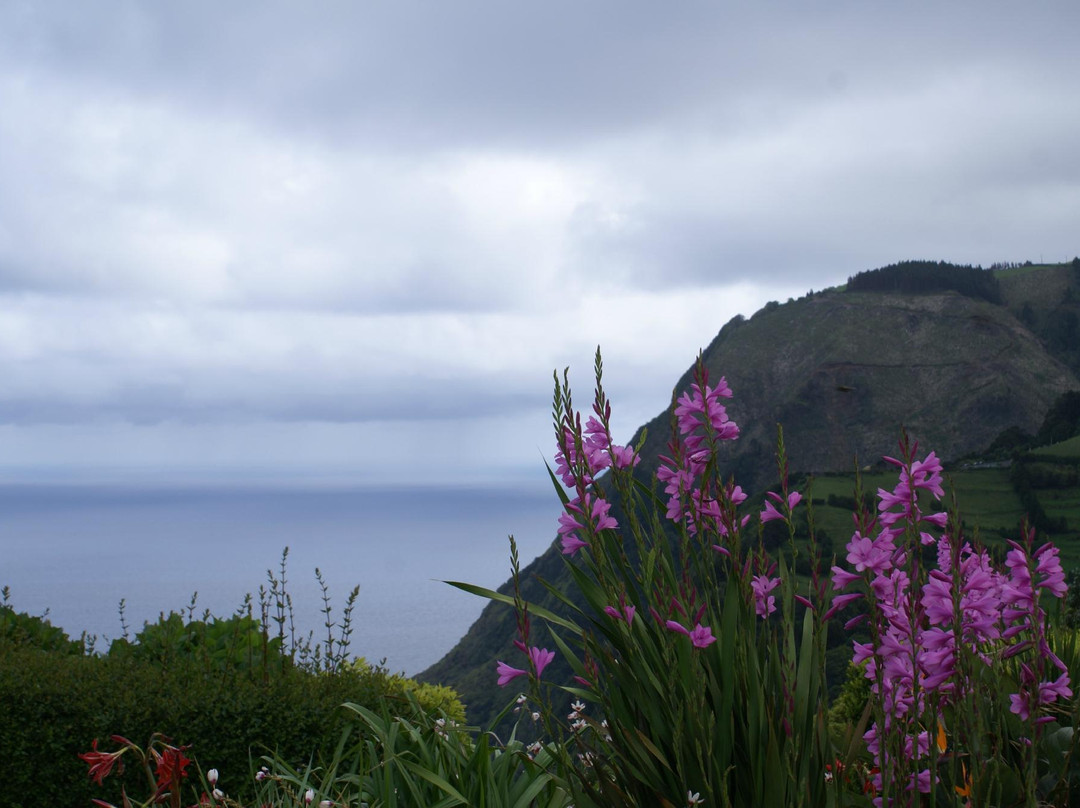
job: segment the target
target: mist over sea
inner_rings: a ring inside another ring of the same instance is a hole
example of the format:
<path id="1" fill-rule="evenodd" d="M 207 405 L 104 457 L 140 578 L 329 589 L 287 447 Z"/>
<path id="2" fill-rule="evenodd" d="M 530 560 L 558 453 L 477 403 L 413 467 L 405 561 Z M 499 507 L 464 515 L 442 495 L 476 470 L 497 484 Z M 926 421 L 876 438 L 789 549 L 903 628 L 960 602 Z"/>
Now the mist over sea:
<path id="1" fill-rule="evenodd" d="M 267 580 L 267 568 L 277 570 L 283 548 L 289 546 L 288 583 L 301 633 L 324 637 L 321 595 L 313 571 L 318 566 L 330 588 L 334 620 L 339 620 L 351 587 L 360 585 L 350 652 L 377 661 L 385 657 L 390 668 L 413 675 L 445 655 L 479 615 L 486 601 L 443 584 L 441 580 L 461 580 L 494 588 L 509 575 L 507 534 L 515 534 L 524 566 L 554 540 L 559 503 L 549 484 L 528 488 L 423 488 L 181 487 L 114 485 L 0 484 L 0 584 L 11 587 L 11 603 L 17 610 L 47 616 L 74 638 L 84 631 L 99 636 L 99 650 L 122 633 L 117 604 L 125 598 L 127 622 L 132 634 L 163 612 L 185 609 L 197 591 L 196 612 L 228 617 Z"/>

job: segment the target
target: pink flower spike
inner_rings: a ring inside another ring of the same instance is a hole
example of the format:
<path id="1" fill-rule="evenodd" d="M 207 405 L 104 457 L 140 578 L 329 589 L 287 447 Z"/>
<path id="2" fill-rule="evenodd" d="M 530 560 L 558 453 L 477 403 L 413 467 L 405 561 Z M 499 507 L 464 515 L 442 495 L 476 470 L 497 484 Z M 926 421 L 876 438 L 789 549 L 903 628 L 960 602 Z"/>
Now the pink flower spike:
<path id="1" fill-rule="evenodd" d="M 731 554 L 729 550 L 725 548 L 720 545 L 712 545 L 712 549 L 713 549 L 720 554 L 730 558 Z"/>
<path id="2" fill-rule="evenodd" d="M 768 594 L 780 584 L 780 578 L 770 578 L 765 575 L 757 575 L 751 579 L 751 588 L 755 601 L 755 611 L 763 620 L 776 611 L 775 596 Z"/>
<path id="3" fill-rule="evenodd" d="M 498 681 L 498 685 L 502 687 L 506 685 L 514 679 L 520 676 L 527 676 L 527 671 L 510 666 L 500 660 L 497 665 Z"/>

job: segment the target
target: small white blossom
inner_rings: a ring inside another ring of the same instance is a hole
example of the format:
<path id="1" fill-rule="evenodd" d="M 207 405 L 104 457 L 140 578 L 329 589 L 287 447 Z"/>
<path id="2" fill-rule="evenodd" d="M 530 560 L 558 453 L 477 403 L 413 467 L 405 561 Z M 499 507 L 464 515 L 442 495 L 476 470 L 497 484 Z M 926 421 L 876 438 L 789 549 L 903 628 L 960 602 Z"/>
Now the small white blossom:
<path id="1" fill-rule="evenodd" d="M 539 720 L 541 716 L 540 712 L 531 712 L 531 717 L 534 722 Z"/>
<path id="2" fill-rule="evenodd" d="M 578 719 L 573 721 L 571 725 L 571 729 L 577 732 L 584 730 L 587 726 L 586 722 L 582 719 Z"/>
<path id="3" fill-rule="evenodd" d="M 223 800 L 225 796 L 224 792 L 217 788 L 213 788 L 212 795 L 215 800 Z"/>
<path id="4" fill-rule="evenodd" d="M 313 789 L 309 788 L 304 795 L 304 801 L 306 805 L 310 805 L 314 800 L 315 794 Z"/>
<path id="5" fill-rule="evenodd" d="M 212 768 L 207 772 L 206 777 L 207 781 L 211 787 L 216 786 L 219 778 L 219 773 L 216 768 Z"/>
<path id="6" fill-rule="evenodd" d="M 699 793 L 688 791 L 687 804 L 689 808 L 695 806 L 704 804 L 705 800 L 701 798 Z"/>

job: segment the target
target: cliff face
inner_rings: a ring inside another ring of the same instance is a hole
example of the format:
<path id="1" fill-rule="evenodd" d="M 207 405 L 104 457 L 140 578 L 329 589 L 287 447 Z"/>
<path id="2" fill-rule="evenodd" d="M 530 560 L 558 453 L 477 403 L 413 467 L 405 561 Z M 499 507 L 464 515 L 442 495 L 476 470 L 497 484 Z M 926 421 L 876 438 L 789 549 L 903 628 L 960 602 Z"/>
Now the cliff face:
<path id="1" fill-rule="evenodd" d="M 849 471 L 856 460 L 866 464 L 894 451 L 901 427 L 922 444 L 948 459 L 983 449 L 1003 430 L 1013 424 L 1033 433 L 1056 397 L 1080 385 L 1076 374 L 1046 351 L 1038 339 L 1005 307 L 951 293 L 929 295 L 853 294 L 829 291 L 761 311 L 748 321 L 729 323 L 702 355 L 712 380 L 724 375 L 735 395 L 728 410 L 743 432 L 732 448 L 732 464 L 746 488 L 758 489 L 774 477 L 772 455 L 777 423 L 782 424 L 793 471 Z M 665 413 L 650 426 L 646 455 L 660 451 L 668 435 Z M 689 384 L 690 375 L 684 375 L 678 390 Z"/>
<path id="2" fill-rule="evenodd" d="M 877 462 L 883 454 L 894 454 L 901 427 L 927 451 L 932 449 L 946 460 L 984 449 L 1006 428 L 1015 426 L 1034 434 L 1054 401 L 1065 391 L 1080 389 L 1069 340 L 1060 351 L 1039 327 L 1059 329 L 1080 299 L 1080 267 L 1060 267 L 1000 273 L 1001 304 L 950 291 L 915 294 L 829 290 L 783 304 L 769 304 L 747 321 L 739 317 L 727 324 L 702 354 L 713 383 L 724 375 L 734 394 L 727 411 L 741 427 L 741 438 L 731 444 L 730 471 L 749 492 L 758 492 L 776 480 L 774 453 L 777 423 L 783 424 L 791 470 L 807 472 L 851 471 L 857 457 L 860 465 Z M 457 687 L 470 709 L 470 720 L 484 722 L 508 697 L 493 684 L 496 658 L 512 658 L 513 617 L 507 608 L 490 606 L 453 651 L 421 676 Z M 535 579 L 537 575 L 557 585 L 568 582 L 558 548 L 554 545 L 522 572 L 524 597 L 548 605 L 549 597 Z M 649 422 L 640 473 L 651 476 L 670 436 L 670 411 Z M 674 386 L 679 394 L 692 382 L 692 366 Z"/>

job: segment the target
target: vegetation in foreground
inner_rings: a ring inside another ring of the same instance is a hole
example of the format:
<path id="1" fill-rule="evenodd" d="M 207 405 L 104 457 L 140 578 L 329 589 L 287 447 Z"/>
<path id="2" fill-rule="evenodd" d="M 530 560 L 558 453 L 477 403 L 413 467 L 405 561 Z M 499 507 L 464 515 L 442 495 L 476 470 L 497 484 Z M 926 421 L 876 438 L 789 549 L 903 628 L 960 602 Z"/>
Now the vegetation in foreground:
<path id="1" fill-rule="evenodd" d="M 614 445 L 598 353 L 592 413 L 583 424 L 566 379 L 557 379 L 554 411 L 558 451 L 552 476 L 566 509 L 559 526 L 562 551 L 585 606 L 557 590 L 569 618 L 524 601 L 512 542 L 513 593 L 502 594 L 456 584 L 514 608 L 520 659 L 501 661 L 491 677 L 526 690 L 507 699 L 518 723 L 507 739 L 464 726 L 415 696 L 379 691 L 367 706 L 353 701 L 299 730 L 305 759 L 272 734 L 274 748 L 248 766 L 219 763 L 208 747 L 259 710 L 253 701 L 227 716 L 216 716 L 205 747 L 184 726 L 166 738 L 155 724 L 144 747 L 118 724 L 140 713 L 151 718 L 166 700 L 190 698 L 206 714 L 240 681 L 212 693 L 183 693 L 192 683 L 221 681 L 238 670 L 263 687 L 298 675 L 305 684 L 380 679 L 376 669 L 351 670 L 331 644 L 316 664 L 288 660 L 262 635 L 263 654 L 210 653 L 176 653 L 173 642 L 160 672 L 180 671 L 181 690 L 167 692 L 144 680 L 121 680 L 118 671 L 138 668 L 136 651 L 99 657 L 67 652 L 106 671 L 102 689 L 77 695 L 104 729 L 73 737 L 100 805 L 369 805 L 613 806 L 1070 805 L 1078 798 L 1075 728 L 1080 717 L 1070 684 L 1080 670 L 1076 631 L 1054 604 L 1067 590 L 1058 550 L 1027 528 L 1010 541 L 1000 562 L 968 535 L 956 510 L 933 505 L 944 496 L 940 462 L 902 438 L 891 484 L 878 488 L 871 508 L 857 490 L 854 532 L 836 564 L 821 555 L 810 510 L 808 545 L 795 544 L 796 517 L 809 503 L 789 478 L 782 433 L 777 452 L 780 485 L 752 512 L 740 486 L 720 474 L 724 445 L 739 433 L 721 400 L 732 396 L 723 378 L 711 385 L 703 363 L 677 404 L 671 439 L 657 475 L 662 495 L 633 476 L 639 448 Z M 827 635 L 840 630 L 861 632 L 852 644 L 852 678 L 831 707 L 825 677 Z M 9 804 L 71 804 L 75 791 L 43 799 L 39 774 Z M 785 526 L 789 552 L 770 554 L 761 539 L 766 525 Z M 542 675 L 558 654 L 574 669 L 574 683 L 554 684 Z M 65 653 L 24 642 L 19 662 Z M 108 709 L 110 693 L 136 700 L 140 708 L 124 714 Z M 238 615 L 233 630 L 250 638 L 264 626 Z M 65 702 L 58 698 L 40 718 L 55 721 Z M 788 560 L 805 556 L 807 574 L 799 577 Z M 624 505 L 617 521 L 609 503 L 614 491 Z M 291 739 L 297 727 L 287 721 L 274 726 Z M 0 681 L 11 688 L 14 664 Z"/>

